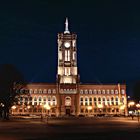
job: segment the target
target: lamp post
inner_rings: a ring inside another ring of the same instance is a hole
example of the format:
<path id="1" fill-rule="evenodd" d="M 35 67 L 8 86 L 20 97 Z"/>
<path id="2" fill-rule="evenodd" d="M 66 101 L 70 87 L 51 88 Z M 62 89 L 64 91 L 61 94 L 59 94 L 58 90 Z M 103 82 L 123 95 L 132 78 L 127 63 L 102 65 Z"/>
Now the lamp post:
<path id="1" fill-rule="evenodd" d="M 137 111 L 138 115 L 137 114 L 138 118 L 138 123 L 139 121 L 139 113 L 140 109 L 139 111 L 140 105 L 140 104 L 136 104 Z"/>
<path id="2" fill-rule="evenodd" d="M 47 125 L 48 123 L 48 119 L 49 115 L 50 107 L 47 103 L 45 106 L 44 104 L 44 107 L 47 111 Z"/>

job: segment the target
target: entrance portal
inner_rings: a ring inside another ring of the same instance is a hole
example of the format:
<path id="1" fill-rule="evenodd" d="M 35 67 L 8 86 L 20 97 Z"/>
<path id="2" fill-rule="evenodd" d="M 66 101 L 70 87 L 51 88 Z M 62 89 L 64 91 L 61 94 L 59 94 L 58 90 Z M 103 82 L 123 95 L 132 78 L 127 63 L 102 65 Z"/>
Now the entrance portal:
<path id="1" fill-rule="evenodd" d="M 66 115 L 70 115 L 70 109 L 67 109 L 66 107 Z"/>

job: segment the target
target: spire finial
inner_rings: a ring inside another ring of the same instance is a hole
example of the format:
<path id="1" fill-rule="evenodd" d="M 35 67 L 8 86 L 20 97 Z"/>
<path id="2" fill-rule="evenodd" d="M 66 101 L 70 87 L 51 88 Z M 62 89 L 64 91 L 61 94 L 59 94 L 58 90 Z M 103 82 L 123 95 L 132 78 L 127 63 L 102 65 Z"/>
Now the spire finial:
<path id="1" fill-rule="evenodd" d="M 70 32 L 68 28 L 68 18 L 66 18 L 65 25 L 65 29 L 64 34 L 68 33 L 69 35 Z"/>

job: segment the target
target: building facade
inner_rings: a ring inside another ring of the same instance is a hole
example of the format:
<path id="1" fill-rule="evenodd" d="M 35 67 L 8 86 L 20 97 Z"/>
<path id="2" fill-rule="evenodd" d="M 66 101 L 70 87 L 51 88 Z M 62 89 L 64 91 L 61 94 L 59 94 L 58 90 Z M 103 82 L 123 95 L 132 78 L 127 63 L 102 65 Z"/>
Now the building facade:
<path id="1" fill-rule="evenodd" d="M 47 114 L 53 116 L 57 116 L 72 115 L 77 116 L 81 115 L 85 116 L 105 115 L 127 115 L 127 107 L 126 84 L 107 84 L 103 85 L 93 84 L 80 84 L 80 77 L 78 72 L 77 59 L 77 35 L 74 33 L 70 33 L 68 26 L 68 19 L 66 19 L 65 26 L 65 31 L 62 33 L 58 33 L 58 59 L 57 76 L 56 83 L 52 84 L 42 83 L 34 83 L 28 84 L 25 88 L 20 91 L 22 93 L 28 90 L 29 94 L 21 95 L 20 97 L 16 97 L 19 99 L 17 104 L 12 107 L 12 114 L 24 115 L 27 114 L 34 114 L 38 115 L 43 114 Z"/>

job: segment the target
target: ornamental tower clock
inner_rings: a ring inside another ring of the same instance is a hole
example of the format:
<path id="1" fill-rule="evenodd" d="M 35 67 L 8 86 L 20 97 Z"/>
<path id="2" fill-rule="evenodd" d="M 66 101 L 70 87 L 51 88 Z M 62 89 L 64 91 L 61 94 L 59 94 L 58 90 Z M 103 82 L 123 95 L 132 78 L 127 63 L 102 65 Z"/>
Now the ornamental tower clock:
<path id="1" fill-rule="evenodd" d="M 58 83 L 61 84 L 76 84 L 78 81 L 77 58 L 77 52 L 76 43 L 77 35 L 74 33 L 70 33 L 69 29 L 68 28 L 68 19 L 66 18 L 65 26 L 65 30 L 64 33 L 59 33 L 58 36 L 58 67 L 57 71 Z"/>

